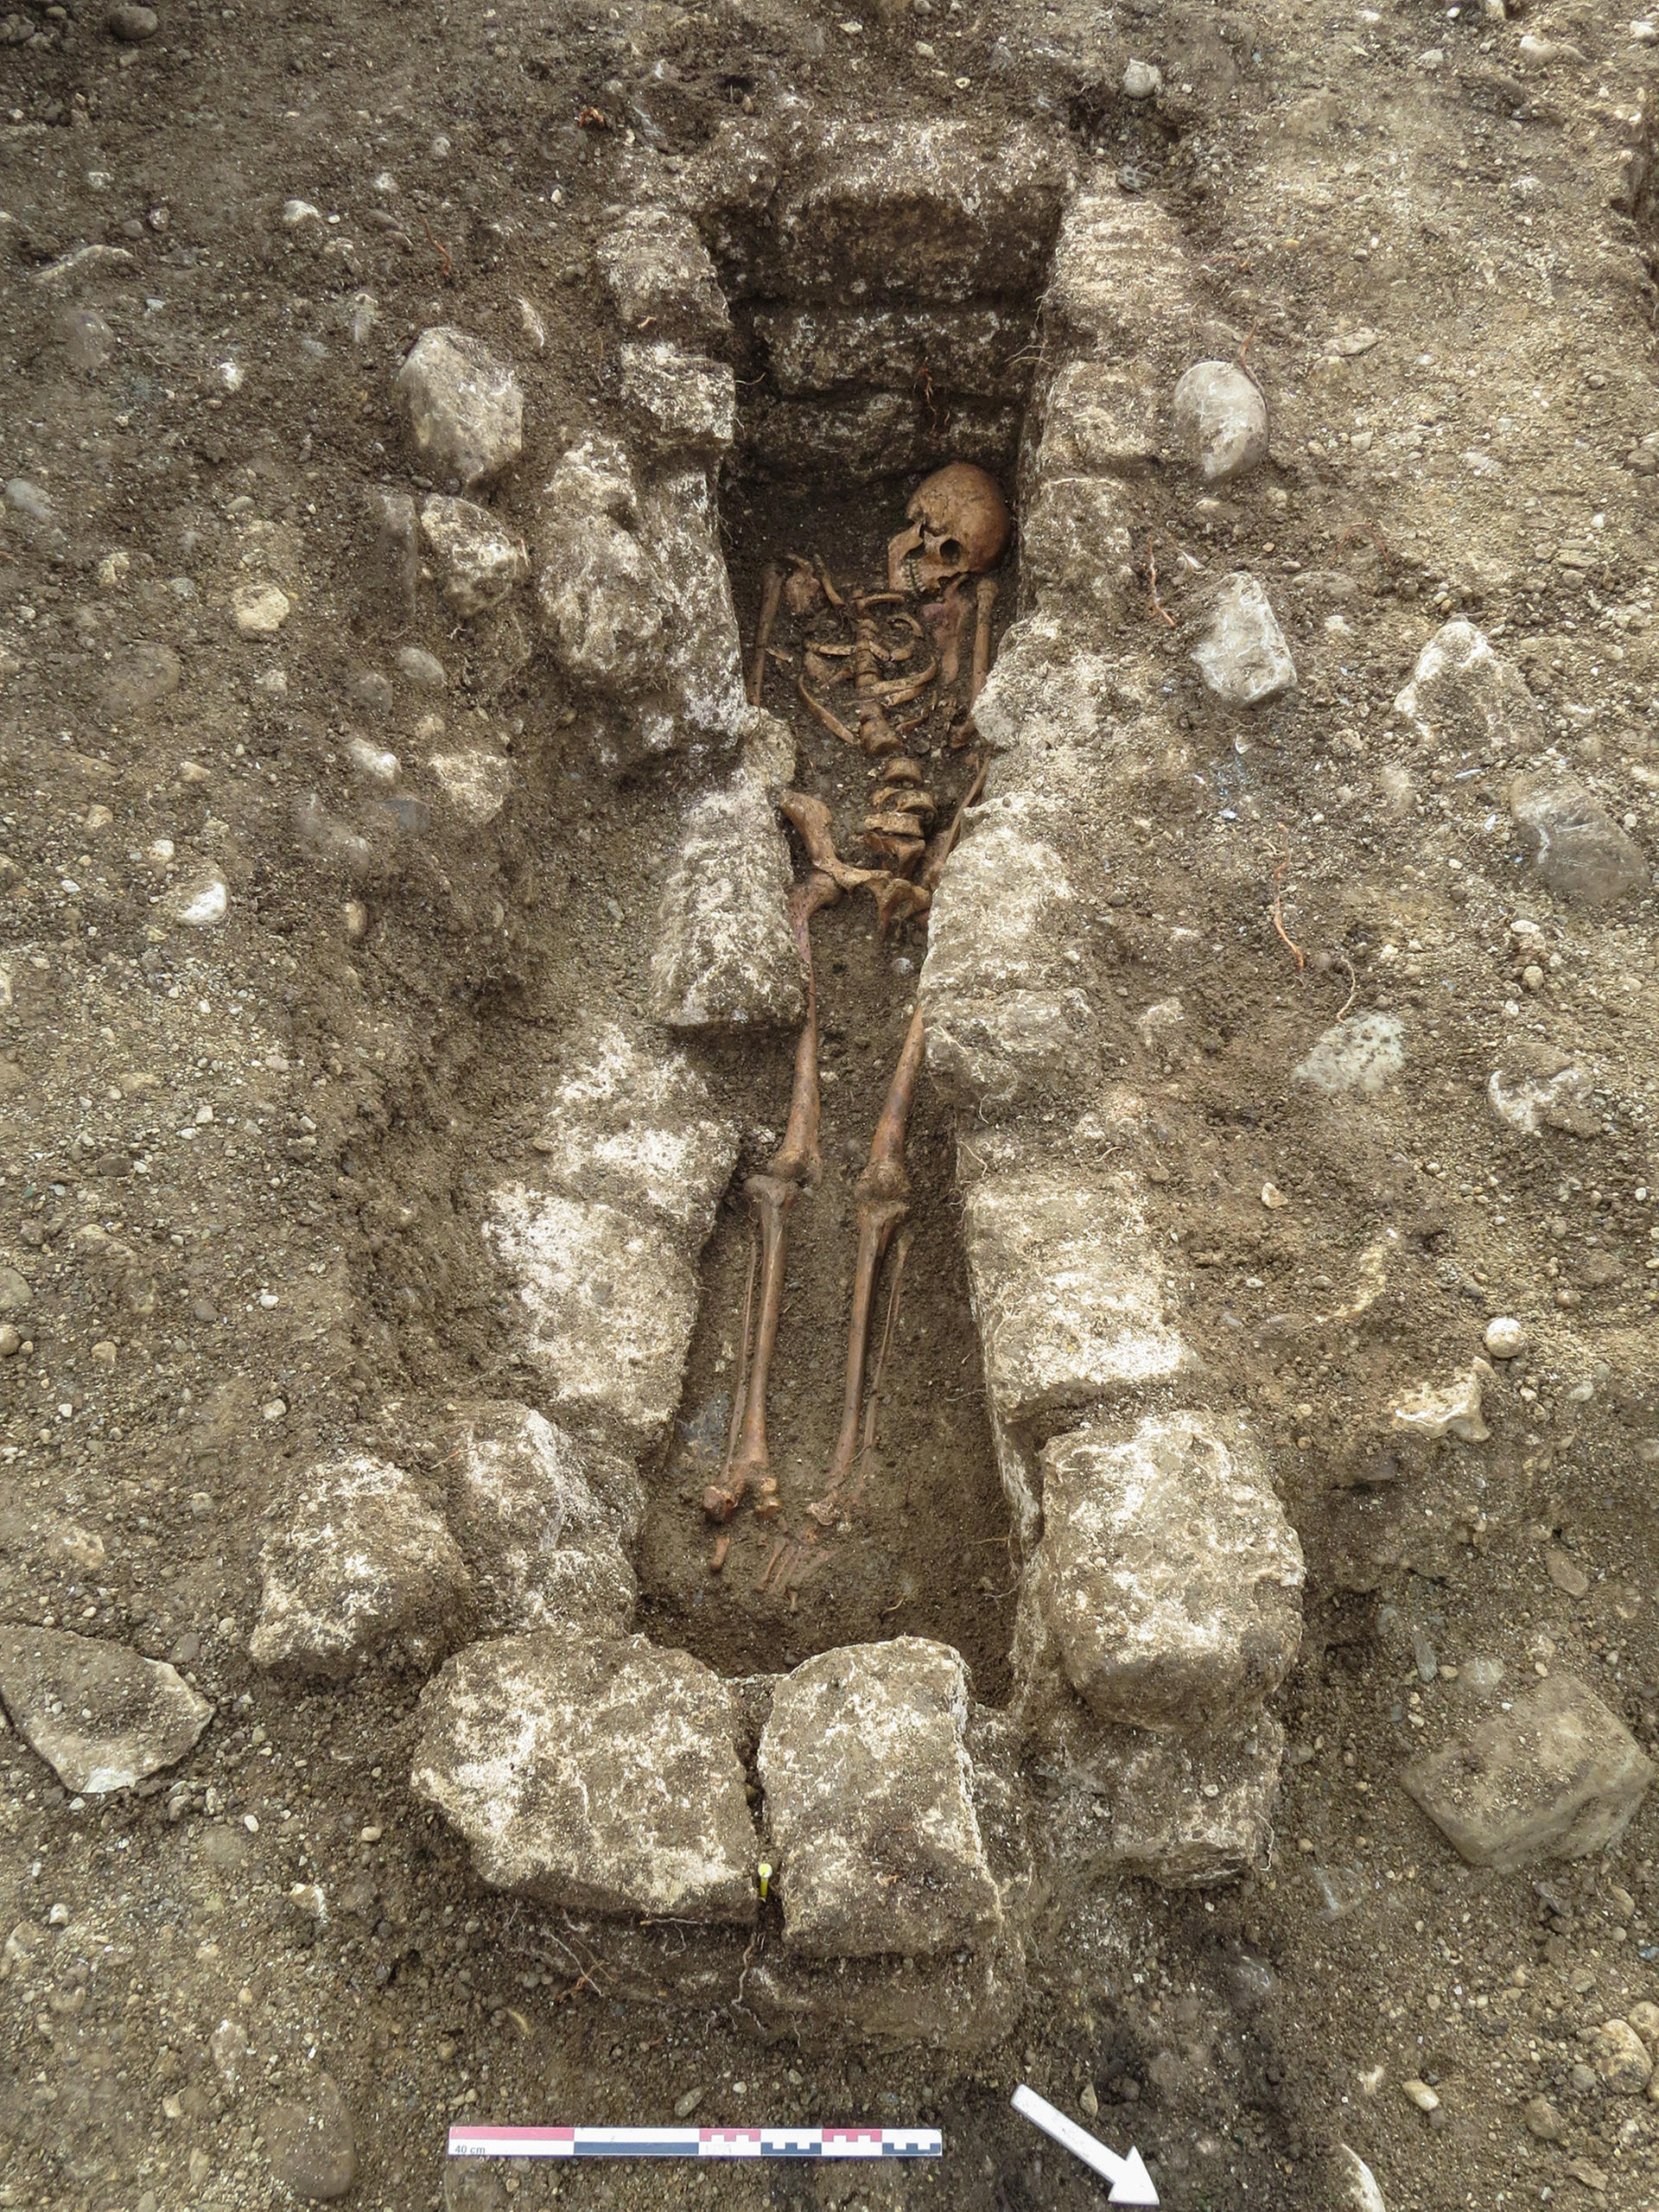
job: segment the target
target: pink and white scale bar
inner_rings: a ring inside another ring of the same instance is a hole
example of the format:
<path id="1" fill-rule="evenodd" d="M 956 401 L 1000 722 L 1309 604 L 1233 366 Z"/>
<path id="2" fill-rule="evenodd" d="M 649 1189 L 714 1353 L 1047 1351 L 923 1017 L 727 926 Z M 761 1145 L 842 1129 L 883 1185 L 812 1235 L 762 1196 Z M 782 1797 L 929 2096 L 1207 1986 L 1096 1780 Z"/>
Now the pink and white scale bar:
<path id="1" fill-rule="evenodd" d="M 454 2126 L 448 2130 L 448 2153 L 453 2158 L 839 2158 L 868 2159 L 941 2158 L 943 2152 L 942 2132 L 925 2128 L 648 2127 Z"/>

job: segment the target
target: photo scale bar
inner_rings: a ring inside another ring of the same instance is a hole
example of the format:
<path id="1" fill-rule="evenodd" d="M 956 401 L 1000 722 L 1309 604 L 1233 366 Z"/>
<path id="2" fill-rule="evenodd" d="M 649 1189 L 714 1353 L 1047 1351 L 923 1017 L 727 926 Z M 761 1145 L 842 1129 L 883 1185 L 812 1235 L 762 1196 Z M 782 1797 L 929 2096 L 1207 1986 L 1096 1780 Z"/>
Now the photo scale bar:
<path id="1" fill-rule="evenodd" d="M 819 2158 L 832 2159 L 935 2158 L 943 2156 L 942 2132 L 925 2128 L 882 2128 L 506 2126 L 457 2125 L 448 2130 L 448 2154 L 453 2158 Z"/>

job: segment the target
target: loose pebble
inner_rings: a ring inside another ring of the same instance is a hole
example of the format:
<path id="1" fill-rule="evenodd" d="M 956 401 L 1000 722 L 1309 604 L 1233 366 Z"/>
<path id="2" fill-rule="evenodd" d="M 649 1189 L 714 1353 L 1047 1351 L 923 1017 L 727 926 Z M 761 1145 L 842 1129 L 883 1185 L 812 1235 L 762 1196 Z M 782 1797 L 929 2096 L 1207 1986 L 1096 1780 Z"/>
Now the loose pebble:
<path id="1" fill-rule="evenodd" d="M 111 9 L 105 19 L 107 28 L 116 40 L 124 44 L 137 45 L 147 41 L 156 35 L 160 27 L 159 16 L 156 10 L 130 0 L 121 0 L 121 3 Z"/>
<path id="2" fill-rule="evenodd" d="M 1483 1340 L 1488 1354 L 1495 1358 L 1507 1361 L 1517 1357 L 1528 1344 L 1527 1332 L 1522 1322 L 1509 1317 L 1495 1317 L 1487 1324 Z"/>
<path id="3" fill-rule="evenodd" d="M 1402 2082 L 1402 2093 L 1410 2102 L 1425 2113 L 1433 2113 L 1439 2109 L 1441 2101 L 1434 2089 L 1420 2079 L 1413 2078 Z"/>
<path id="4" fill-rule="evenodd" d="M 240 588 L 232 597 L 233 619 L 238 633 L 246 639 L 263 640 L 275 636 L 281 629 L 291 612 L 291 603 L 284 591 L 275 585 L 250 585 Z"/>

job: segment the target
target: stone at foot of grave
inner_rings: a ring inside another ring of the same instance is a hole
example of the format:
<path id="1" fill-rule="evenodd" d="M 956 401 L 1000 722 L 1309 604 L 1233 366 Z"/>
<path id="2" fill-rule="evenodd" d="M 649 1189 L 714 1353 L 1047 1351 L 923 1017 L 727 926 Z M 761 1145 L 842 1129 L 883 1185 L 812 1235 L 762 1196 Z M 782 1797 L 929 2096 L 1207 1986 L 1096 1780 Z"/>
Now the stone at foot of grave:
<path id="1" fill-rule="evenodd" d="M 471 1845 L 483 1880 L 576 1911 L 748 1924 L 756 1917 L 758 1850 L 735 1744 L 743 1719 L 737 1691 L 683 1651 L 661 1651 L 645 1638 L 584 1640 L 546 1633 L 477 1644 L 451 1660 L 422 1697 L 423 1730 L 411 1781 Z"/>

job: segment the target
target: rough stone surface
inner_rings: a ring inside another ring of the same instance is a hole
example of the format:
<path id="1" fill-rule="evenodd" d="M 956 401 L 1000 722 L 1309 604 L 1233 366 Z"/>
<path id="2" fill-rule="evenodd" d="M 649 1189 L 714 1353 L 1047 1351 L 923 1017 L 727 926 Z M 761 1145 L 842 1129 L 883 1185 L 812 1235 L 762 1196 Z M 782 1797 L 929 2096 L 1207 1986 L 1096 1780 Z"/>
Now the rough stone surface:
<path id="1" fill-rule="evenodd" d="M 758 289 L 772 296 L 857 304 L 903 293 L 936 307 L 960 307 L 981 294 L 1017 294 L 1039 282 L 1074 176 L 1072 156 L 1062 138 L 1016 124 L 1001 130 L 988 154 L 983 133 L 969 119 L 920 118 L 898 135 L 879 120 L 836 117 L 816 126 L 778 194 L 757 263 Z"/>
<path id="2" fill-rule="evenodd" d="M 439 326 L 423 331 L 398 372 L 393 386 L 404 410 L 415 446 L 431 473 L 442 480 L 455 480 L 466 493 L 490 481 L 518 459 L 522 449 L 524 401 L 512 368 L 480 340 L 449 326 Z"/>
<path id="3" fill-rule="evenodd" d="M 472 1574 L 483 1633 L 497 1636 L 548 1630 L 608 1636 L 625 1634 L 631 1623 L 637 1587 L 626 1547 L 637 1531 L 641 1501 L 637 1481 L 623 1463 L 582 1445 L 532 1409 L 509 1401 L 463 1408 L 449 1456 L 449 1522 Z"/>
<path id="4" fill-rule="evenodd" d="M 588 1640 L 540 1634 L 478 1644 L 451 1660 L 422 1697 L 423 1731 L 411 1778 L 414 1789 L 435 1803 L 470 1844 L 482 1879 L 575 1910 L 748 1925 L 757 1914 L 756 1842 L 735 1744 L 741 1709 L 734 1690 L 684 1652 L 659 1650 L 644 1639 Z"/>
<path id="5" fill-rule="evenodd" d="M 545 1092 L 543 1119 L 533 1145 L 552 1181 L 569 1197 L 605 1199 L 637 1216 L 661 1222 L 689 1251 L 701 1247 L 736 1162 L 738 1135 L 735 1124 L 715 1115 L 703 1080 L 682 1053 L 652 1050 L 613 1022 L 601 1022 L 578 1033 Z"/>
<path id="6" fill-rule="evenodd" d="M 514 772 L 510 758 L 478 748 L 461 753 L 432 753 L 427 763 L 454 813 L 472 830 L 480 830 L 490 824 L 500 813 L 514 785 Z"/>
<path id="7" fill-rule="evenodd" d="M 1033 1418 L 1170 1380 L 1188 1367 L 1192 1357 L 1171 1321 L 1165 1271 L 1147 1236 L 1135 1183 L 1128 1173 L 1088 1174 L 1065 1166 L 1039 1163 L 987 1176 L 965 1195 L 964 1236 L 973 1306 L 984 1355 L 987 1391 L 1001 1420 L 1018 1426 Z"/>
<path id="8" fill-rule="evenodd" d="M 1649 873 L 1638 847 L 1588 792 L 1572 784 L 1544 789 L 1524 782 L 1515 785 L 1510 795 L 1510 810 L 1531 860 L 1532 874 L 1553 895 L 1570 903 L 1593 908 L 1611 906 L 1647 886 Z"/>
<path id="9" fill-rule="evenodd" d="M 1541 741 L 1543 717 L 1520 671 L 1495 652 L 1484 632 L 1465 618 L 1445 623 L 1421 649 L 1409 682 L 1395 700 L 1395 710 L 1425 736 L 1442 741 L 1456 736 L 1475 745 L 1528 746 Z"/>
<path id="10" fill-rule="evenodd" d="M 701 469 L 674 472 L 641 485 L 620 446 L 594 439 L 563 456 L 543 499 L 538 543 L 538 598 L 543 631 L 555 659 L 574 683 L 625 711 L 606 715 L 593 739 L 603 765 L 617 769 L 700 740 L 730 743 L 747 732 L 753 719 L 744 693 L 736 621 L 708 475 Z"/>
<path id="11" fill-rule="evenodd" d="M 1347 1018 L 1325 1031 L 1292 1071 L 1294 1081 L 1334 1096 L 1346 1095 L 1376 1096 L 1402 1068 L 1405 1063 L 1404 1029 L 1400 1018 L 1391 1014 L 1373 1012 Z"/>
<path id="12" fill-rule="evenodd" d="M 1219 1729 L 1258 1706 L 1284 1680 L 1300 1646 L 1303 1562 L 1300 1546 L 1253 1449 L 1199 1414 L 1183 1413 L 1143 1420 L 1131 1436 L 1096 1424 L 1052 1440 L 1041 1452 L 1044 1532 L 1022 1593 L 1019 1644 L 1030 1688 L 1055 1659 L 1067 1681 L 1099 1719 L 1148 1730 Z"/>
<path id="13" fill-rule="evenodd" d="M 139 713 L 178 692 L 184 671 L 180 656 L 170 647 L 147 640 L 116 650 L 100 683 L 101 698 L 109 713 L 118 717 Z"/>
<path id="14" fill-rule="evenodd" d="M 619 319 L 630 330 L 667 328 L 707 343 L 728 331 L 730 321 L 712 261 L 693 223 L 685 216 L 658 207 L 634 209 L 601 240 L 596 249 L 597 265 Z"/>
<path id="15" fill-rule="evenodd" d="M 1205 634 L 1192 654 L 1207 688 L 1227 705 L 1249 707 L 1268 703 L 1296 688 L 1295 666 L 1263 586 L 1246 571 L 1236 571 L 1224 579 L 1217 591 Z"/>
<path id="16" fill-rule="evenodd" d="M 1020 398 L 1028 377 L 1022 356 L 1032 340 L 1032 316 L 982 302 L 955 311 L 906 303 L 842 311 L 818 305 L 759 311 L 754 317 L 754 333 L 767 346 L 770 382 L 788 397 L 830 393 L 844 388 L 871 385 L 889 391 L 913 394 L 918 361 L 932 364 L 951 397 L 1005 402 Z"/>
<path id="17" fill-rule="evenodd" d="M 485 1239 L 513 1279 L 527 1319 L 526 1352 L 544 1382 L 549 1400 L 565 1417 L 641 1451 L 659 1443 L 674 1415 L 697 1308 L 697 1278 L 684 1260 L 669 1245 L 660 1224 L 621 1212 L 613 1206 L 535 1190 L 519 1182 L 492 1194 L 493 1218 L 485 1224 Z"/>
<path id="18" fill-rule="evenodd" d="M 1618 1717 L 1582 1681 L 1564 1674 L 1553 1675 L 1463 1738 L 1412 1763 L 1401 1776 L 1405 1789 L 1469 1863 L 1510 1870 L 1543 1858 L 1573 1859 L 1605 1849 L 1622 1834 L 1653 1777 L 1656 1770 Z"/>
<path id="19" fill-rule="evenodd" d="M 1038 808 L 1024 799 L 1008 798 L 980 809 L 973 817 L 935 894 L 918 991 L 925 1016 L 928 1073 L 952 1104 L 986 1115 L 1004 1114 L 1033 1097 L 1065 1095 L 1085 1075 L 1090 1064 L 1090 1009 L 1065 956 L 1080 905 Z"/>
<path id="20" fill-rule="evenodd" d="M 1075 613 L 1109 626 L 1116 620 L 1126 582 L 1132 579 L 1132 537 L 1134 517 L 1122 485 L 1116 477 L 1061 474 L 1044 476 L 1038 482 L 1021 517 L 1020 569 L 1022 589 L 1045 605 L 1058 598 Z"/>
<path id="21" fill-rule="evenodd" d="M 1653 2062 L 1646 2046 L 1632 2025 L 1624 2018 L 1612 2018 L 1586 2031 L 1583 2037 L 1589 2063 L 1593 2066 L 1609 2091 L 1615 2094 L 1639 2095 L 1647 2087 L 1653 2070 Z"/>
<path id="22" fill-rule="evenodd" d="M 434 1664 L 446 1645 L 469 1585 L 465 1562 L 442 1521 L 429 1509 L 409 1474 L 393 1464 L 364 1454 L 314 1466 L 302 1487 L 280 1533 L 267 1544 L 262 1560 L 264 1587 L 261 1611 L 247 1648 L 257 1664 L 309 1675 L 343 1678 L 369 1654 L 394 1639 L 416 1663 Z"/>
<path id="23" fill-rule="evenodd" d="M 146 1660 L 124 1645 L 54 1629 L 0 1625 L 0 1699 L 13 1726 L 72 1793 L 96 1795 L 124 1789 L 182 1758 L 201 1737 L 215 1708 L 187 1684 L 170 1664 Z"/>
<path id="24" fill-rule="evenodd" d="M 651 972 L 651 1009 L 671 1028 L 692 1031 L 798 1026 L 804 1010 L 804 970 L 785 911 L 791 880 L 790 856 L 763 778 L 745 764 L 726 785 L 695 801 L 685 815 L 678 849 L 663 891 Z"/>
<path id="25" fill-rule="evenodd" d="M 486 509 L 464 499 L 434 494 L 424 502 L 420 513 L 421 531 L 432 552 L 441 591 L 455 612 L 469 619 L 500 605 L 529 573 L 528 552 L 524 542 Z"/>
<path id="26" fill-rule="evenodd" d="M 1173 407 L 1175 437 L 1208 486 L 1225 486 L 1255 470 L 1268 455 L 1268 421 L 1265 399 L 1253 379 L 1236 364 L 1205 359 L 1186 371 L 1175 387 Z"/>
<path id="27" fill-rule="evenodd" d="M 1151 198 L 1125 195 L 1114 186 L 1080 193 L 1068 207 L 1055 249 L 1044 308 L 1045 325 L 1058 350 L 1138 359 L 1146 354 L 1152 334 L 1159 327 L 1180 328 L 1190 285 L 1185 239 L 1177 222 Z"/>
<path id="28" fill-rule="evenodd" d="M 624 345 L 620 351 L 623 399 L 631 409 L 645 444 L 663 455 L 695 455 L 712 463 L 730 448 L 737 423 L 734 374 L 730 365 L 690 354 L 665 340 L 652 344 Z"/>
<path id="29" fill-rule="evenodd" d="M 1071 474 L 1105 474 L 1136 478 L 1146 475 L 1160 457 L 1158 396 L 1152 378 L 1141 365 L 1120 366 L 1096 360 L 1080 360 L 1062 367 L 1049 390 L 1038 461 L 1039 476 L 1045 480 Z"/>
<path id="30" fill-rule="evenodd" d="M 811 1957 L 928 1955 L 984 1942 L 997 1929 L 1002 1909 L 975 1815 L 970 1762 L 963 1741 L 969 1698 L 965 1669 L 954 1649 L 905 1637 L 888 1643 L 827 1651 L 804 1662 L 778 1685 L 758 1758 L 789 1948 Z"/>
<path id="31" fill-rule="evenodd" d="M 291 602 L 287 594 L 273 583 L 251 583 L 238 588 L 232 595 L 232 606 L 234 625 L 238 635 L 250 641 L 264 642 L 276 636 L 291 613 Z"/>
<path id="32" fill-rule="evenodd" d="M 1511 1046 L 1487 1081 L 1487 1101 L 1494 1116 L 1510 1127 L 1529 1135 L 1546 1127 L 1580 1136 L 1594 1135 L 1600 1128 L 1600 1118 L 1589 1102 L 1594 1085 L 1591 1073 L 1557 1049 L 1530 1043 Z"/>
<path id="33" fill-rule="evenodd" d="M 1450 1434 L 1465 1442 L 1487 1441 L 1491 1433 L 1483 1417 L 1481 1362 L 1465 1376 L 1446 1386 L 1426 1386 L 1402 1397 L 1391 1409 L 1391 1425 L 1395 1430 L 1433 1441 Z"/>
<path id="34" fill-rule="evenodd" d="M 349 2110 L 331 2077 L 320 2075 L 307 2103 L 283 2102 L 268 2108 L 260 2121 L 272 2177 L 302 2202 L 331 2202 L 347 2196 L 354 2186 L 358 2164 L 354 2128 Z"/>

